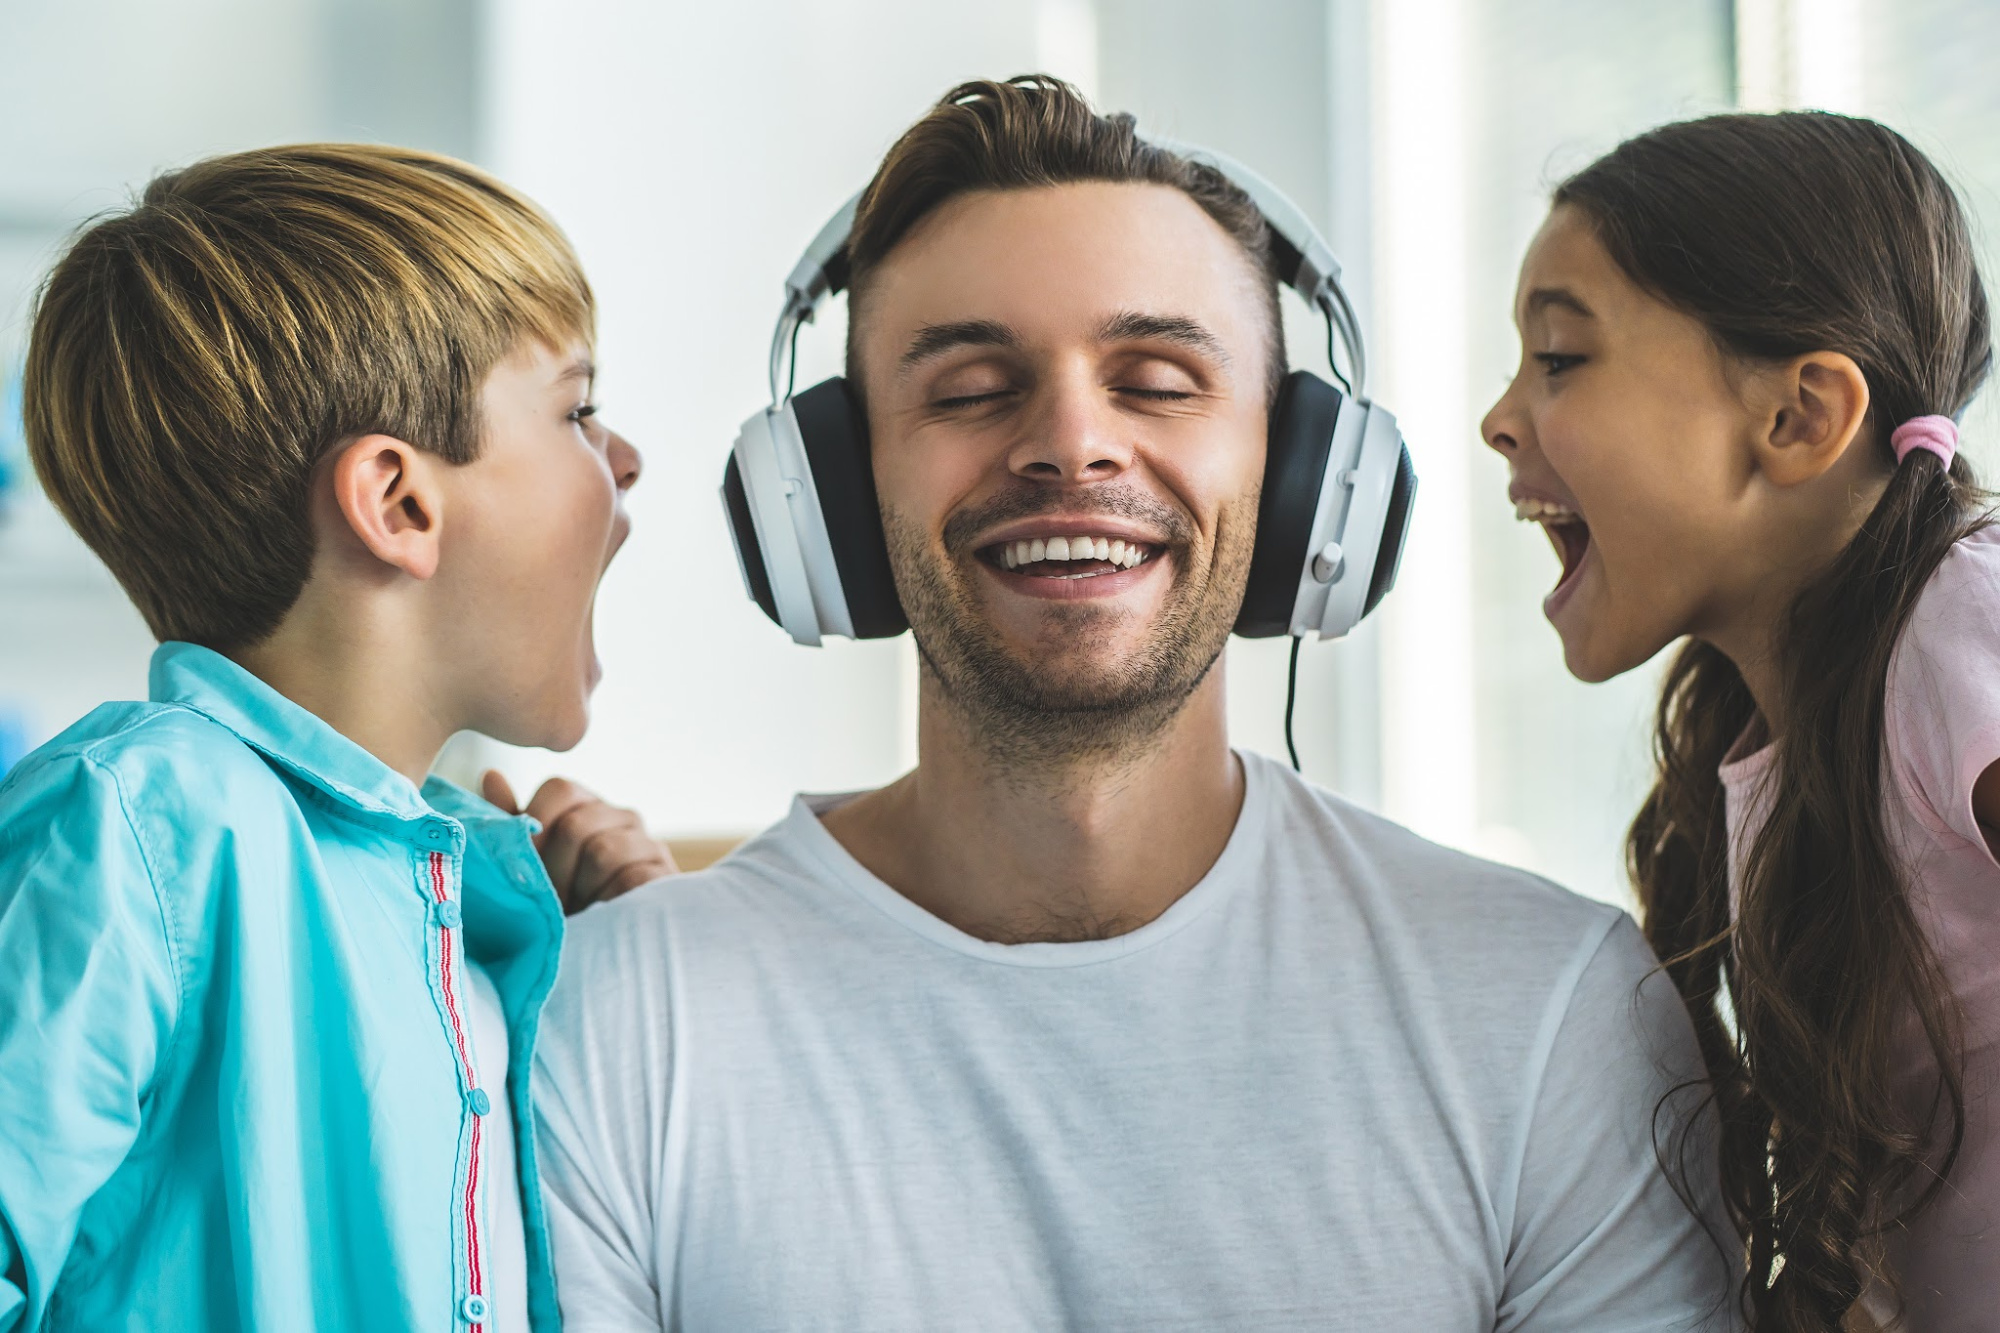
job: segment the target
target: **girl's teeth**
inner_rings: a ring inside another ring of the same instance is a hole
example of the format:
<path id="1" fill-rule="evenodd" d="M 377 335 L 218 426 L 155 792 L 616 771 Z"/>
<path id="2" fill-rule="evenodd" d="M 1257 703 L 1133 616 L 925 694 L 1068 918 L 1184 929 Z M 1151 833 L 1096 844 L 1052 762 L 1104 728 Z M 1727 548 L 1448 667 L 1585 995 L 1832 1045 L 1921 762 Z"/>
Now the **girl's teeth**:
<path id="1" fill-rule="evenodd" d="M 1516 520 L 1532 522 L 1559 523 L 1575 522 L 1580 517 L 1576 511 L 1566 506 L 1533 497 L 1527 497 L 1515 501 Z"/>
<path id="2" fill-rule="evenodd" d="M 1123 568 L 1133 568 L 1148 559 L 1146 547 L 1138 543 L 1129 543 L 1122 539 L 1080 537 L 1022 540 L 1002 545 L 999 555 L 1002 566 L 1010 570 L 1041 562 L 1103 561 Z"/>

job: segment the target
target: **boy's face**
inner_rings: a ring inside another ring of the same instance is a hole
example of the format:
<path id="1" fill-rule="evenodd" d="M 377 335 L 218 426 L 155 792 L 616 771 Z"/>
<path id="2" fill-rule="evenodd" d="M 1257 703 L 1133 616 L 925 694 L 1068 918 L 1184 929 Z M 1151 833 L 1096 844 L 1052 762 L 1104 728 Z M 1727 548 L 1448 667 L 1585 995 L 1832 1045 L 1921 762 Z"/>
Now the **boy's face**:
<path id="1" fill-rule="evenodd" d="M 481 393 L 482 452 L 475 463 L 447 470 L 446 526 L 434 585 L 454 609 L 446 669 L 463 673 L 454 683 L 469 726 L 503 742 L 563 750 L 575 745 L 586 730 L 590 695 L 600 675 L 591 629 L 597 583 L 630 530 L 622 499 L 641 471 L 635 447 L 597 421 L 591 401 L 592 370 L 587 347 L 579 342 L 559 351 L 536 342 L 524 346 L 490 372 Z"/>

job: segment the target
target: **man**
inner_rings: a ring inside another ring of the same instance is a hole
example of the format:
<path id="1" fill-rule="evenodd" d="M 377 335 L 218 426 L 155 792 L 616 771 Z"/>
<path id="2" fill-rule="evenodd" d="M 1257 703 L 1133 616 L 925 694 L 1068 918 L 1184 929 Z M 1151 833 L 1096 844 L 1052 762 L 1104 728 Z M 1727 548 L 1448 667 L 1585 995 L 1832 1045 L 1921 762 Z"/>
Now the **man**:
<path id="1" fill-rule="evenodd" d="M 1628 918 L 1529 877 L 1435 847 L 1227 744 L 1220 656 L 1242 598 L 1255 531 L 1269 401 L 1284 364 L 1262 220 L 1221 178 L 1132 139 L 1130 121 L 1100 119 L 1065 85 L 1032 79 L 955 89 L 893 148 L 862 203 L 851 245 L 850 377 L 863 397 L 895 582 L 922 654 L 919 766 L 892 786 L 850 798 L 811 798 L 720 868 L 651 886 L 578 918 L 545 1026 L 539 1101 L 564 1317 L 576 1329 L 1664 1329 L 1722 1317 L 1730 1265 L 1656 1160 L 1656 1141 L 1704 1161 L 1684 1083 L 1698 1065 L 1685 1012 Z"/>

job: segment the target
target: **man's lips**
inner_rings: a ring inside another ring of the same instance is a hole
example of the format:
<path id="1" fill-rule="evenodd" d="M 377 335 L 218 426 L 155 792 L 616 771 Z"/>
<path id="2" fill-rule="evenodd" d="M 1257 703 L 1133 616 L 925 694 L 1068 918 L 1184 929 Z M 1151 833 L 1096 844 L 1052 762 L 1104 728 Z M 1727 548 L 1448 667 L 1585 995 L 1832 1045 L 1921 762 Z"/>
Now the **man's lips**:
<path id="1" fill-rule="evenodd" d="M 1167 562 L 1163 553 L 1155 555 L 1134 566 L 1121 566 L 1100 560 L 1055 562 L 1046 560 L 1013 569 L 986 559 L 982 553 L 981 566 L 1007 590 L 1033 597 L 1051 600 L 1084 600 L 1117 596 L 1150 580 Z"/>
<path id="2" fill-rule="evenodd" d="M 1068 600 L 1116 595 L 1148 579 L 1169 548 L 1157 535 L 1129 522 L 1079 515 L 1019 521 L 989 533 L 976 549 L 977 560 L 1012 590 L 1047 599 Z"/>
<path id="3" fill-rule="evenodd" d="M 1073 515 L 1053 515 L 1019 520 L 996 528 L 982 535 L 974 545 L 981 550 L 1016 541 L 1081 536 L 1102 537 L 1158 547 L 1166 544 L 1166 538 L 1155 529 L 1110 515 L 1077 514 Z"/>

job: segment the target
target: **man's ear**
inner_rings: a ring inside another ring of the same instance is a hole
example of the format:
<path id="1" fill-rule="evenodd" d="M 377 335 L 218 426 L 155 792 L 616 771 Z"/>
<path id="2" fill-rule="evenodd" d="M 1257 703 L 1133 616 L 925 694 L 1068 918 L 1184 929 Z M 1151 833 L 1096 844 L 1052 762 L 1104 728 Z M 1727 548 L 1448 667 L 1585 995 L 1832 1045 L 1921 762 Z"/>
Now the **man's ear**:
<path id="1" fill-rule="evenodd" d="M 379 561 L 417 579 L 430 579 L 438 568 L 444 493 L 438 484 L 437 459 L 394 437 L 376 434 L 359 438 L 338 451 L 331 464 L 332 497 L 344 521 L 361 544 Z"/>
<path id="2" fill-rule="evenodd" d="M 1772 371 L 1766 383 L 1768 391 L 1762 436 L 1753 444 L 1758 469 L 1775 484 L 1786 487 L 1813 480 L 1831 469 L 1863 437 L 1871 396 L 1865 376 L 1853 358 L 1838 352 L 1813 352 L 1797 358 Z"/>

